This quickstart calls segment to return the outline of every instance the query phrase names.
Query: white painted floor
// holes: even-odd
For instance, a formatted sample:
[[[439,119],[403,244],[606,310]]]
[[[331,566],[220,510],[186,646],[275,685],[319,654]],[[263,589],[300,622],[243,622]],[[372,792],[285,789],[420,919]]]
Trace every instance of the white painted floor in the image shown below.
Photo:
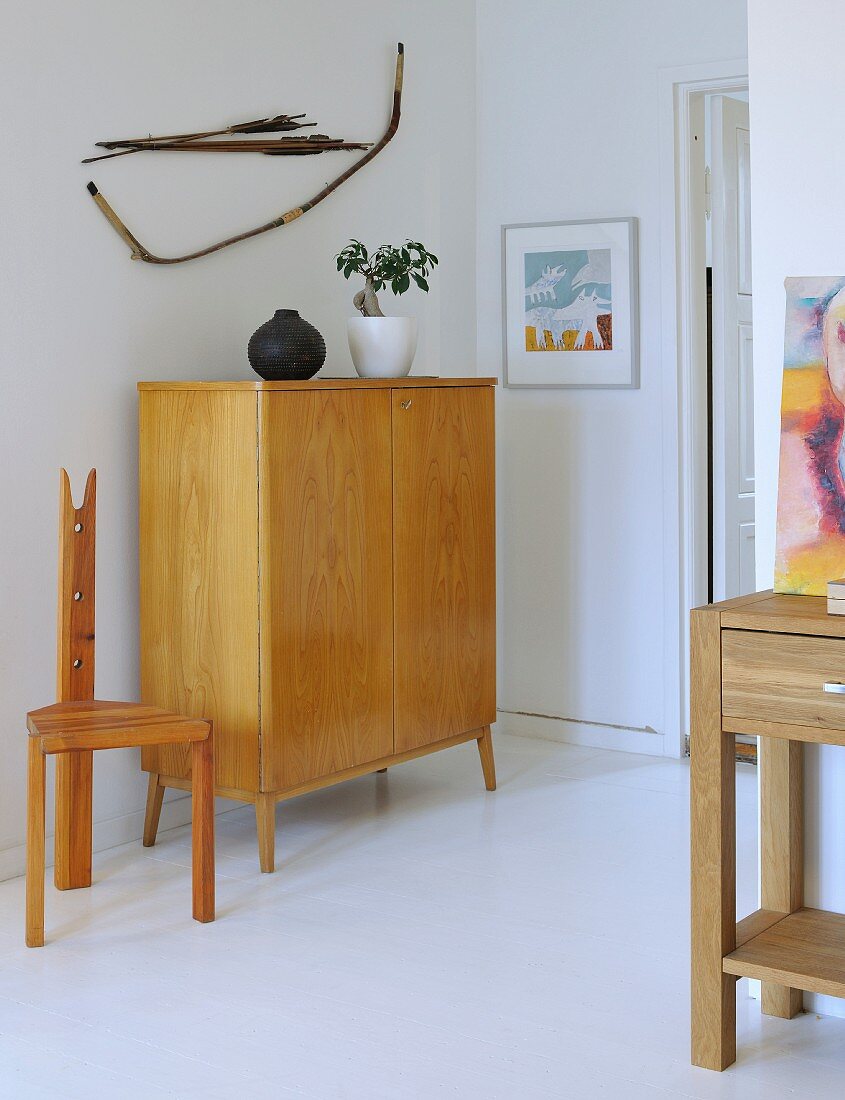
[[[47,947],[34,951],[23,948],[23,881],[0,884],[0,1096],[12,1098],[263,1098],[291,1096],[334,1098],[602,1098],[841,1098],[845,1092],[845,1021],[806,1015],[793,1022],[763,1018],[740,981],[740,1054],[736,1067],[721,1075],[688,1067],[688,771],[687,764],[498,735],[495,740],[500,786],[495,794],[484,793],[475,745],[465,746],[284,804],[277,811],[278,873],[259,875],[252,813],[241,807],[218,818],[218,921],[203,927],[190,920],[189,834],[186,828],[163,834],[155,850],[129,845],[96,856],[94,889],[47,895]],[[756,771],[739,766],[740,908],[754,909]]]

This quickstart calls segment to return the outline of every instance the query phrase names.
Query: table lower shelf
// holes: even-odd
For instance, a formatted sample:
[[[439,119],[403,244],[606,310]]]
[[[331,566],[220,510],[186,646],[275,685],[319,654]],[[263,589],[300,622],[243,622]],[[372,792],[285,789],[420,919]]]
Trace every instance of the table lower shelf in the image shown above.
[[[776,914],[766,914],[767,919],[763,919],[764,910],[745,919],[738,927],[750,928],[756,917],[765,929],[748,939],[722,961],[724,973],[768,981],[780,985],[845,998],[845,915],[811,908],[803,908],[778,920]]]

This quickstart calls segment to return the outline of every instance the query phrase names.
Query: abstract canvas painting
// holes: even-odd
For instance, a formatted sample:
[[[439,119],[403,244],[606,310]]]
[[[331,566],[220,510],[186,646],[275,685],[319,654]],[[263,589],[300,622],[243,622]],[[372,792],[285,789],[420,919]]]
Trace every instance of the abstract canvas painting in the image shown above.
[[[789,278],[786,282],[786,314],[776,546],[775,591],[824,596],[827,581],[845,577],[845,344],[845,277]]]
[[[596,222],[565,222],[542,225],[515,225],[503,227],[503,246],[506,384],[513,386],[633,386],[637,384],[636,293],[636,219],[625,218]]]

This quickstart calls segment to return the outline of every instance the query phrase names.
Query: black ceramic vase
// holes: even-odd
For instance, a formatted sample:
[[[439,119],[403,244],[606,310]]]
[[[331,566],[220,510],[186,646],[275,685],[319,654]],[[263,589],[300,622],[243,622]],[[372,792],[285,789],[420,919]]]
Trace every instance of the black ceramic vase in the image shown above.
[[[298,311],[291,309],[278,309],[272,318],[259,327],[253,334],[248,343],[248,356],[250,364],[259,376],[269,381],[301,380],[310,378],[317,373],[325,361],[326,349],[323,337],[315,327],[300,317]]]

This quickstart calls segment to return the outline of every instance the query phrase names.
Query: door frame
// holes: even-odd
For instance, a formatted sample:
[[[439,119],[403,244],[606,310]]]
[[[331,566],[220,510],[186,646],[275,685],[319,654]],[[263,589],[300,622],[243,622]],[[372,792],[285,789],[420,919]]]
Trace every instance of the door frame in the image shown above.
[[[685,754],[689,708],[689,609],[707,602],[708,515],[707,508],[706,280],[705,269],[704,103],[706,95],[748,90],[748,58],[729,60],[660,71],[660,155],[662,360],[665,365],[663,400],[664,494],[664,752],[677,757]]]
[[[710,546],[713,601],[755,591],[754,564],[756,505],[752,454],[742,446],[753,438],[753,343],[750,221],[747,225],[743,215],[750,215],[750,176],[743,177],[743,160],[750,172],[750,161],[742,157],[741,146],[750,155],[749,104],[721,93],[704,101],[711,124],[710,192],[713,287],[711,321],[712,343],[711,439],[712,457],[712,542]],[[749,191],[743,203],[743,188]],[[746,562],[750,572],[743,576]]]

